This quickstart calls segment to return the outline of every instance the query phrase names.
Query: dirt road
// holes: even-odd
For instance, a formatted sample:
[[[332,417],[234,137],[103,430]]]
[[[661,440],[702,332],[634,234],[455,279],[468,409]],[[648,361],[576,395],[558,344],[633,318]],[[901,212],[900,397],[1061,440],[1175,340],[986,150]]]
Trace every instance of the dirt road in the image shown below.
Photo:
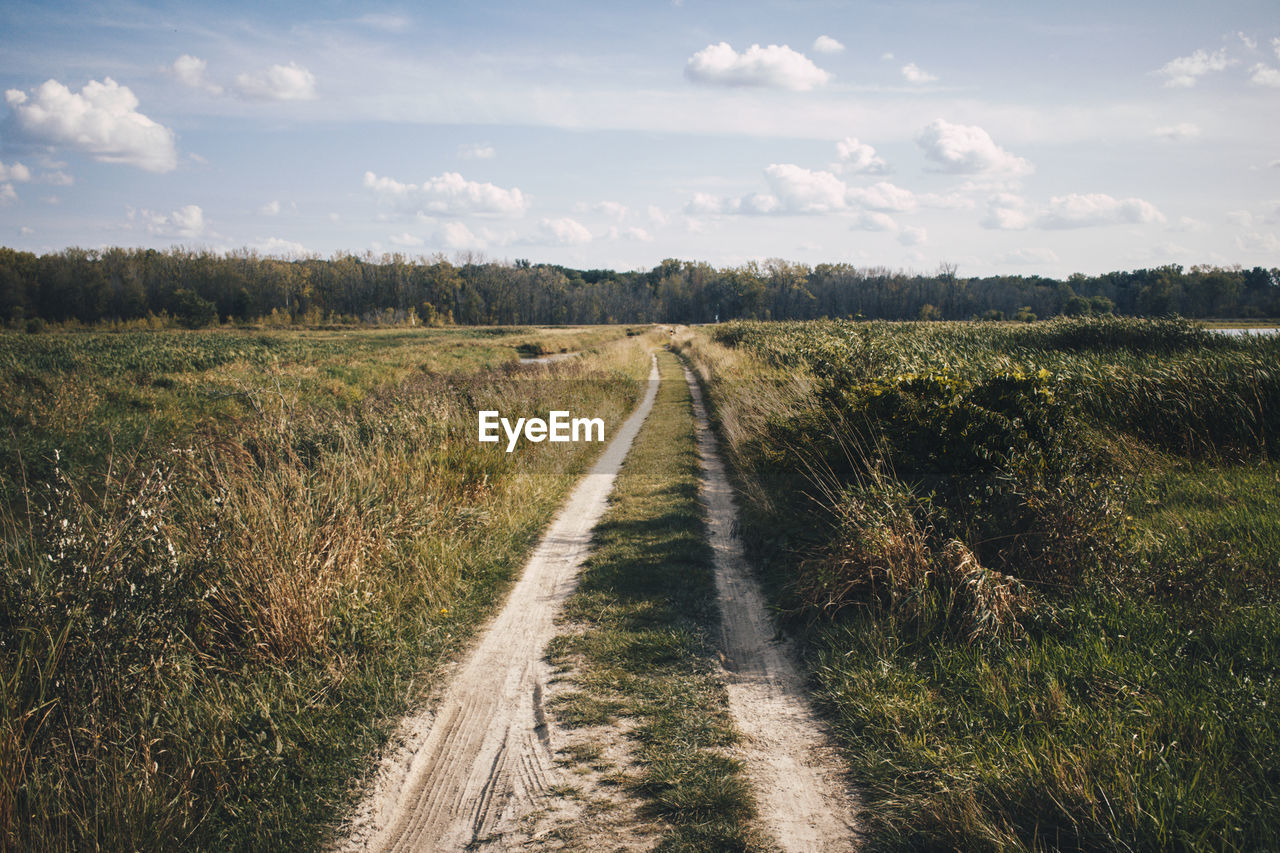
[[[541,841],[528,835],[530,816],[555,804],[565,771],[558,766],[543,702],[553,675],[543,656],[556,631],[555,619],[572,590],[622,463],[653,404],[659,385],[655,358],[646,395],[551,524],[503,608],[456,670],[434,709],[403,721],[398,746],[383,761],[372,793],[358,810],[352,830],[335,849],[342,851],[420,851],[509,850]],[[696,381],[686,369],[696,422],[710,541],[714,551],[717,593],[722,615],[721,643],[731,712],[743,738],[734,751],[748,769],[765,831],[786,851],[842,851],[854,849],[857,839],[853,799],[828,735],[804,698],[804,683],[786,646],[779,645],[759,587],[749,574],[734,530],[737,512]]]
[[[687,367],[684,373],[693,399],[700,456],[704,473],[703,494],[708,510],[708,533],[714,552],[717,592],[722,621],[721,651],[724,656],[730,710],[744,739],[735,754],[747,766],[764,826],[785,852],[852,851],[857,845],[856,800],[843,776],[842,763],[831,744],[832,739],[807,702],[803,680],[787,646],[775,640],[775,630],[758,583],[750,576],[739,539],[733,534],[737,517],[730,485],[708,422],[700,387]]]
[[[506,847],[502,837],[518,828],[520,818],[532,811],[555,783],[558,773],[548,741],[543,697],[551,672],[543,659],[547,642],[556,634],[554,619],[574,585],[581,562],[588,553],[592,529],[604,511],[618,471],[657,394],[658,374],[655,358],[644,399],[614,437],[597,463],[577,486],[535,550],[504,607],[457,670],[436,707],[402,723],[402,746],[384,760],[373,794],[359,809],[353,830],[338,849],[348,851],[448,851]]]

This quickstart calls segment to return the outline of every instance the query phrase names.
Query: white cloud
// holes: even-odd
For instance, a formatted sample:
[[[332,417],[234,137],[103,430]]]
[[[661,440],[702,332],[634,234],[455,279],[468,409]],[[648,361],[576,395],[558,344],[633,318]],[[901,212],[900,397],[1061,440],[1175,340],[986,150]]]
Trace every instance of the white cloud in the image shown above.
[[[589,230],[574,219],[564,217],[542,219],[538,224],[543,236],[552,242],[562,245],[583,245],[592,241],[592,236]]]
[[[1250,232],[1236,236],[1236,243],[1238,248],[1244,251],[1273,254],[1280,251],[1280,237],[1270,233]]]
[[[1025,248],[1007,252],[996,258],[996,263],[1003,264],[1019,264],[1036,265],[1055,264],[1060,262],[1060,257],[1050,248]]]
[[[380,177],[370,171],[364,174],[364,186],[372,191],[380,198],[407,210],[444,215],[472,213],[517,216],[523,214],[529,202],[518,188],[504,189],[493,184],[469,181],[458,173],[450,172],[431,178],[419,185],[402,183],[387,177]]]
[[[696,192],[692,198],[684,207],[684,213],[696,216],[742,214],[752,214],[763,215],[772,213],[809,212],[784,207],[782,200],[772,194],[762,193],[751,194],[740,198],[718,196],[703,192]],[[796,188],[803,191],[803,185]]]
[[[101,82],[90,80],[79,93],[74,93],[61,83],[51,79],[37,87],[31,94],[15,89],[6,90],[5,96],[19,133],[31,141],[46,145],[66,147],[81,151],[101,162],[122,163],[157,172],[169,172],[178,166],[174,132],[137,111],[139,102],[130,89],[107,77]]]
[[[1280,37],[1273,37],[1271,41],[1272,46],[1275,53],[1278,59],[1280,59]]]
[[[11,165],[7,165],[0,161],[0,182],[27,182],[31,180],[31,173],[29,168],[21,163],[15,162]]]
[[[31,236],[35,234],[35,230],[33,228],[26,226],[22,226],[19,230],[20,236]]]
[[[1171,141],[1178,141],[1196,137],[1202,132],[1198,125],[1187,122],[1183,122],[1174,125],[1155,127],[1153,133],[1159,137]]]
[[[485,242],[477,237],[463,222],[448,222],[443,224],[442,228],[434,237],[434,242],[446,248],[457,249],[471,249],[484,247]]]
[[[999,230],[1022,230],[1030,225],[1031,217],[1027,210],[1025,201],[1019,196],[1008,193],[999,193],[988,199],[987,214],[979,223],[984,228]]]
[[[408,248],[419,247],[425,243],[422,239],[407,232],[391,235],[387,239],[394,245]]]
[[[291,61],[288,66],[275,64],[261,70],[241,73],[236,78],[236,86],[240,95],[248,99],[270,101],[311,100],[316,98],[316,78],[310,71]]]
[[[149,233],[162,236],[175,236],[188,239],[198,238],[206,232],[207,225],[201,206],[190,204],[181,207],[166,215],[143,209],[128,209],[129,220],[143,224]]]
[[[649,205],[646,212],[651,222],[658,226],[662,226],[668,224],[669,218],[665,212],[659,207],[655,205]]]
[[[831,75],[814,64],[810,59],[786,46],[770,45],[763,48],[756,43],[739,55],[726,41],[700,50],[689,59],[684,74],[692,81],[717,85],[770,87],[804,91],[826,83]]]
[[[254,248],[265,255],[289,259],[307,257],[315,254],[302,244],[277,237],[270,237],[265,240],[254,244]]]
[[[911,191],[888,182],[880,181],[869,187],[852,187],[847,190],[846,197],[848,201],[867,209],[885,212],[908,212],[916,209],[917,201],[915,194]]]
[[[1226,212],[1226,218],[1228,222],[1237,227],[1244,228],[1251,228],[1261,224],[1271,224],[1280,223],[1280,202],[1272,201],[1265,204],[1264,212],[1256,215],[1251,211],[1243,209]]]
[[[1030,174],[1034,169],[1029,162],[1006,151],[995,143],[982,127],[955,124],[937,118],[916,136],[916,142],[923,150],[926,157],[937,164],[937,170],[957,174],[999,174],[1015,176]]]
[[[871,211],[863,211],[853,222],[852,229],[857,230],[880,232],[894,234],[897,241],[904,246],[912,246],[924,243],[927,238],[927,231],[923,227],[900,224],[892,217],[884,213]]]
[[[460,145],[458,148],[458,156],[463,159],[470,160],[484,160],[493,159],[496,155],[496,150],[492,145],[475,143],[477,144]]]
[[[1139,198],[1117,199],[1106,194],[1073,194],[1051,198],[1048,209],[1037,219],[1037,226],[1048,229],[1066,229],[1113,224],[1134,224],[1166,221],[1164,215],[1148,202]]]
[[[1199,77],[1211,72],[1223,70],[1235,62],[1228,57],[1225,49],[1221,49],[1211,54],[1202,49],[1198,49],[1188,56],[1173,59],[1156,72],[1167,77],[1165,85],[1169,87],[1190,87],[1195,85]]]
[[[73,176],[59,169],[52,171],[43,173],[36,179],[41,183],[53,186],[71,186],[75,183]]]
[[[633,240],[639,242],[652,242],[653,238],[651,234],[643,228],[635,227],[625,227],[611,226],[608,231],[607,235],[610,240]]]
[[[892,217],[884,213],[865,211],[854,221],[853,228],[857,230],[893,232],[898,231],[898,224]]]
[[[1203,231],[1207,229],[1207,225],[1201,221],[1191,217],[1186,216],[1182,216],[1173,224],[1168,226],[1167,230],[1173,232],[1192,232]]]
[[[1262,63],[1257,63],[1251,70],[1250,82],[1257,85],[1276,88],[1280,88],[1280,70],[1273,68]]]
[[[822,213],[842,209],[846,206],[845,197],[846,185],[831,172],[813,171],[791,164],[772,164],[766,168],[765,174],[773,193],[784,208],[790,211]]]
[[[191,55],[185,54],[174,61],[170,69],[171,73],[183,84],[191,88],[203,90],[216,95],[221,94],[223,90],[221,86],[209,81],[206,76],[207,62]]]
[[[713,194],[702,192],[695,192],[693,196],[683,209],[687,213],[697,215],[711,215],[730,212],[726,210],[726,200]]]
[[[836,148],[839,161],[838,167],[843,171],[853,173],[881,174],[888,171],[887,163],[877,155],[875,150],[871,145],[861,142],[855,137],[848,137],[836,143]]]
[[[608,200],[591,205],[590,209],[595,212],[617,221],[623,220],[628,214],[628,210],[627,206],[618,202]]]
[[[938,77],[923,70],[913,63],[909,63],[900,70],[907,81],[913,84],[922,84],[936,81]]]
[[[1257,50],[1257,41],[1243,32],[1237,32],[1237,36],[1244,45],[1250,50]]]
[[[18,197],[15,189],[11,183],[2,183],[0,186],[0,206],[5,206],[13,203],[17,201]]]
[[[697,191],[683,209],[689,215],[807,214],[844,213],[855,207],[880,213],[914,211],[918,205],[918,197],[911,191],[882,180],[868,187],[851,187],[831,172],[812,170],[792,164],[772,164],[764,170],[771,193],[757,193],[739,197],[724,197]],[[865,230],[896,230],[896,225],[891,228],[885,224],[893,221],[887,217],[862,216],[853,227]],[[943,202],[934,206],[956,206],[951,199],[931,196],[932,201]]]
[[[746,196],[737,203],[737,207],[741,212],[751,214],[765,214],[785,212],[783,201],[776,196],[768,193],[757,193]]]
[[[834,38],[826,35],[820,35],[814,42],[812,48],[815,52],[831,54],[841,52],[845,50],[845,46],[840,42]]]
[[[278,200],[273,200],[260,207],[258,212],[263,215],[273,216],[279,214],[281,206]]]
[[[898,234],[897,241],[903,245],[918,245],[924,243],[927,238],[927,232],[925,228],[913,226],[904,226]]]
[[[936,209],[973,209],[976,205],[973,199],[956,192],[943,195],[934,193],[916,194],[916,200],[921,206]]]
[[[175,210],[170,216],[171,221],[176,231],[180,236],[189,237],[197,237],[205,231],[205,223],[202,208],[197,205],[189,204]]]

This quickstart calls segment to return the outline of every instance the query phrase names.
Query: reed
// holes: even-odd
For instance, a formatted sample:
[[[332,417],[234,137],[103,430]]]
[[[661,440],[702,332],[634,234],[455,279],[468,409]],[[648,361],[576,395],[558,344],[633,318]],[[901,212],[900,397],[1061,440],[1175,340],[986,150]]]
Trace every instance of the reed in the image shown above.
[[[1280,832],[1275,764],[1280,763],[1280,731],[1271,710],[1280,699],[1280,542],[1274,508],[1280,501],[1280,467],[1273,457],[1280,418],[1280,341],[1212,335],[1183,321],[1095,319],[1012,325],[948,323],[731,323],[692,333],[680,345],[701,367],[742,496],[743,535],[775,602],[806,642],[819,690],[864,791],[876,846],[886,849],[1045,850],[1055,849],[1226,850],[1266,848]]]

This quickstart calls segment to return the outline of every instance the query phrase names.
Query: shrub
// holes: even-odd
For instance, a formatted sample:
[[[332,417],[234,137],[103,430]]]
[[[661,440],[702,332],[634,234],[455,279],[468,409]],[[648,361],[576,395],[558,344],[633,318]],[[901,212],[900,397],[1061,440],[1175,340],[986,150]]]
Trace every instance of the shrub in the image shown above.
[[[172,300],[174,315],[184,327],[191,329],[204,327],[216,323],[218,319],[217,309],[213,302],[204,299],[194,292],[188,289],[179,289],[174,292]]]
[[[1031,596],[1025,586],[1012,577],[982,566],[971,550],[958,540],[941,538],[930,517],[931,509],[894,480],[876,474],[866,484],[845,489],[829,508],[835,520],[834,534],[828,543],[802,561],[794,584],[801,601],[812,610],[829,618],[852,605],[868,606],[924,633],[945,629],[962,635],[969,641],[1011,638],[1022,634],[1021,618],[1030,611]]]

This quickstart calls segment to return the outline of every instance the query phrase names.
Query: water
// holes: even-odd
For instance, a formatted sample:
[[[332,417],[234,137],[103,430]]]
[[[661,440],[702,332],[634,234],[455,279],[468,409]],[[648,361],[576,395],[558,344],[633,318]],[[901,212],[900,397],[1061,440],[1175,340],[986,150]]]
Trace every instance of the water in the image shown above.
[[[1273,328],[1217,328],[1211,330],[1220,333],[1239,336],[1248,335],[1268,335],[1280,333],[1280,328],[1271,327]]]

